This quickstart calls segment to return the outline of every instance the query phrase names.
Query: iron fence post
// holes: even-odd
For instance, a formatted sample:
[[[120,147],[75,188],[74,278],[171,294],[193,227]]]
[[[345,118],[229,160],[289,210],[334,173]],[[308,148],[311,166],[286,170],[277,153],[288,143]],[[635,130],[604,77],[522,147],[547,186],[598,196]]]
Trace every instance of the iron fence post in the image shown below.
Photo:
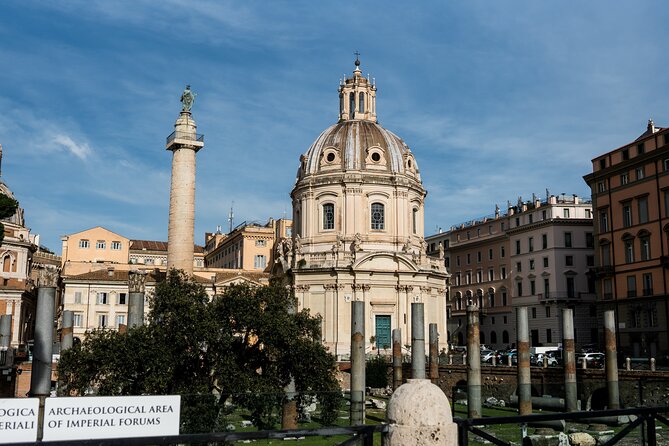
[[[468,431],[469,429],[468,420],[463,420],[463,422],[462,423],[458,423],[458,446],[468,446]]]
[[[656,446],[656,434],[655,417],[653,413],[649,413],[646,419],[646,426],[648,445],[651,446]]]

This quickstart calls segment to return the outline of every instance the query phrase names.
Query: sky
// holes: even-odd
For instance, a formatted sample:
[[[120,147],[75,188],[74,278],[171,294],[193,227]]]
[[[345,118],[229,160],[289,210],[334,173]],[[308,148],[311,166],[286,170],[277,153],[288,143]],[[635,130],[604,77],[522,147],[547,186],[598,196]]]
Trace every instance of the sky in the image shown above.
[[[591,159],[631,141],[644,132],[649,117],[660,127],[669,127],[669,62],[664,45],[669,41],[669,9],[663,1],[478,1],[309,1],[91,0],[45,1],[6,0],[0,3],[0,141],[3,149],[2,177],[25,210],[26,223],[43,245],[60,255],[60,237],[100,225],[131,239],[167,240],[171,153],[165,150],[165,138],[170,134],[181,107],[178,99],[187,83],[197,95],[192,112],[206,145],[197,155],[195,240],[203,245],[205,232],[228,228],[228,214],[234,201],[235,223],[291,217],[290,193],[301,156],[324,129],[338,120],[338,79],[353,72],[356,51],[360,52],[361,69],[376,79],[378,123],[402,137],[413,151],[427,192],[425,235],[494,212],[495,206],[550,193],[591,195],[582,177],[591,171]]]

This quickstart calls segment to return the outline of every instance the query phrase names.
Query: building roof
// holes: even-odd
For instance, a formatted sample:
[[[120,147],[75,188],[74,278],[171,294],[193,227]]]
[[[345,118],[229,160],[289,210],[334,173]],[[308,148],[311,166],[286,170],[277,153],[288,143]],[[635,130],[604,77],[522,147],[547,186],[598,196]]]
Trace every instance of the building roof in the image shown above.
[[[168,248],[168,243],[163,241],[137,240],[130,240],[130,250],[144,251],[152,251],[167,252]],[[196,244],[194,247],[194,253],[204,253],[204,248]]]
[[[262,272],[238,270],[229,270],[227,271],[217,271],[208,278],[197,274],[193,275],[196,282],[202,284],[211,284],[213,278],[216,283],[228,281],[235,278],[242,277],[258,283],[264,283],[268,282],[270,275]],[[90,272],[68,276],[64,276],[64,280],[75,281],[123,282],[128,282],[129,271],[110,268]],[[146,282],[153,283],[164,280],[167,272],[156,269],[150,270],[146,269],[142,271],[147,272]],[[202,274],[207,272],[205,271],[199,273]]]
[[[270,274],[268,273],[254,271],[234,270],[226,271],[216,272],[215,280],[217,283],[229,280],[233,278],[240,277],[244,277],[257,282],[266,282],[269,280]]]
[[[63,237],[73,237],[79,234],[85,233],[87,232],[98,228],[118,236],[120,238],[128,239],[122,235],[108,229],[102,226],[97,225],[99,226],[92,227],[85,230],[76,232],[65,236]]]
[[[76,275],[66,276],[62,277],[65,279],[72,280],[95,281],[111,281],[128,282],[129,270],[105,269],[98,270]],[[143,270],[147,272],[146,282],[155,282],[164,278],[166,272],[153,270]]]

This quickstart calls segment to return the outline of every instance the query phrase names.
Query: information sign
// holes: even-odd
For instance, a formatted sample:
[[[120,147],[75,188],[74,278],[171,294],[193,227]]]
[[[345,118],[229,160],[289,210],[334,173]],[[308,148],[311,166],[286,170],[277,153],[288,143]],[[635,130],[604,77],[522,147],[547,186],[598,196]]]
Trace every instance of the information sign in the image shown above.
[[[11,398],[9,399],[0,399],[0,444],[23,442],[34,442],[37,438],[39,398]]]
[[[122,438],[178,435],[180,418],[180,396],[175,395],[167,396],[130,396],[108,397],[68,397],[46,398],[43,434],[43,441],[53,441],[87,439]]]

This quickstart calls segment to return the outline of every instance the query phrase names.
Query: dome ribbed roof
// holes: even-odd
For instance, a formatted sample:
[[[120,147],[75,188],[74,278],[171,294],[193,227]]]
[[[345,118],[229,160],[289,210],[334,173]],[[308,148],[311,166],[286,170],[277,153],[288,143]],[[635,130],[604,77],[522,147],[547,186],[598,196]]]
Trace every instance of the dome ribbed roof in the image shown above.
[[[371,169],[377,172],[381,170],[393,173],[405,173],[419,177],[418,170],[410,150],[401,138],[374,122],[362,120],[346,120],[338,123],[324,130],[309,149],[305,155],[302,174],[315,174],[322,170],[329,170],[333,167],[339,167],[343,170],[362,170]],[[332,161],[328,164],[328,154]],[[373,155],[375,151],[379,156]]]

